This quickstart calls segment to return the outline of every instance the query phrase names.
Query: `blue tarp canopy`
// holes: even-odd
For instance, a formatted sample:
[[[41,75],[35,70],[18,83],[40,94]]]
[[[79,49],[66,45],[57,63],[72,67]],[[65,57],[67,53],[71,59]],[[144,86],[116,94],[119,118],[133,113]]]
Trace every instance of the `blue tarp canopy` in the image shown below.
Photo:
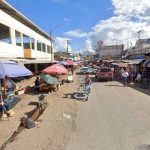
[[[24,66],[17,63],[13,61],[0,61],[0,79],[2,79],[6,77],[4,76],[13,77],[17,77],[28,76],[32,75],[32,72],[26,68]]]

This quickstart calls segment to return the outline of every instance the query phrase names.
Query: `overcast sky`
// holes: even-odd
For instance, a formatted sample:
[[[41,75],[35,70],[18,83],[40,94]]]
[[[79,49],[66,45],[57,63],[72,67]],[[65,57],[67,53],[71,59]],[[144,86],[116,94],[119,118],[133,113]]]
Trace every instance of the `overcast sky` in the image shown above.
[[[9,3],[22,13],[41,28],[49,34],[49,32],[51,29],[55,40],[54,44],[56,51],[65,51],[67,47],[67,40],[70,40],[69,49],[73,51],[85,51],[83,50],[93,51],[98,41],[103,40],[104,45],[117,44],[124,44],[130,46],[135,44],[135,42],[138,38],[137,32],[140,31],[140,38],[149,38],[150,32],[150,0],[46,0],[42,1],[32,0],[5,0]]]

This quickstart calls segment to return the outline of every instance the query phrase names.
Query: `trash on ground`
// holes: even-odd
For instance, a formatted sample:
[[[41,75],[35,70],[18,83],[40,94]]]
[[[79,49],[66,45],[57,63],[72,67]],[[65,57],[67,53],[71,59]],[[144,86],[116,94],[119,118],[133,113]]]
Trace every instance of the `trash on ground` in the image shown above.
[[[63,113],[63,117],[69,119],[71,118],[71,115],[69,114]]]

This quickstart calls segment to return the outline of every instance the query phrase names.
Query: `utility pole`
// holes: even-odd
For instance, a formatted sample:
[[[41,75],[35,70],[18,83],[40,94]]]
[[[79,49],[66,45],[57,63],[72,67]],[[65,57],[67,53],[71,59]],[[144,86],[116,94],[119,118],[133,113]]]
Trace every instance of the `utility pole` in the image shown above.
[[[137,32],[138,36],[138,40],[140,40],[140,36],[142,31],[140,30]]]
[[[69,40],[67,40],[67,55],[68,53],[68,48]]]
[[[73,44],[68,40],[67,41],[67,51],[66,51],[68,55],[69,51],[69,44]]]

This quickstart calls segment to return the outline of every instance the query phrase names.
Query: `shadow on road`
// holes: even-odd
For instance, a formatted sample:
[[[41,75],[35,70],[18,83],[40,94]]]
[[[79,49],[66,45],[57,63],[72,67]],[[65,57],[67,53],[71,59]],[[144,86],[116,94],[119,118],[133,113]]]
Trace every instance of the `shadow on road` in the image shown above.
[[[113,86],[117,87],[125,87],[123,85],[119,85],[115,84],[117,85],[113,84],[115,85],[103,85],[106,86],[115,87]]]
[[[87,95],[83,93],[73,92],[75,93],[67,93],[62,95],[65,95],[61,98],[67,98],[75,100],[84,102],[85,101],[88,99]]]
[[[139,85],[132,83],[132,84],[128,82],[127,87],[129,87],[133,89],[143,93],[149,96],[150,96],[150,88],[145,88],[141,85]],[[109,85],[105,85],[103,86],[117,87],[125,87],[122,85],[115,84],[111,84]],[[117,80],[115,81],[122,84],[122,82]]]

